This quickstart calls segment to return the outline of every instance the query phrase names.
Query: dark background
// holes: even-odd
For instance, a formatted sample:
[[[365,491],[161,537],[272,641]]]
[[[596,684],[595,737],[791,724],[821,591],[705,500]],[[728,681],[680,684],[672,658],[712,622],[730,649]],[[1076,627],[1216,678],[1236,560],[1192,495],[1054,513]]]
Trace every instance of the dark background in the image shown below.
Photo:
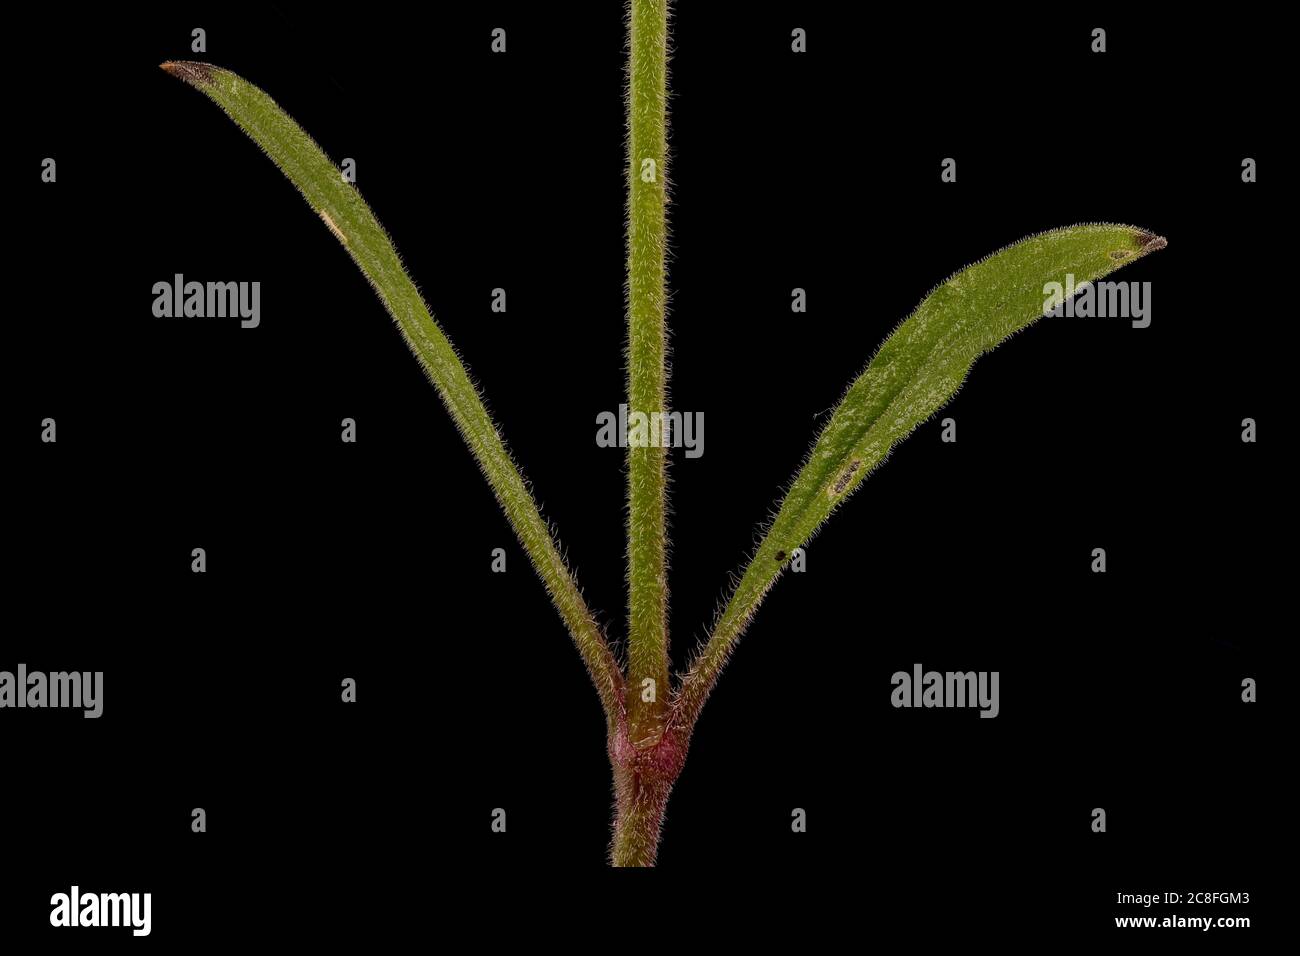
[[[81,947],[142,944],[123,930],[48,932],[49,895],[69,889],[153,892],[154,946],[283,937],[381,942],[463,923],[484,939],[571,933],[628,909],[627,888],[602,870],[612,801],[599,704],[563,627],[448,417],[361,274],[281,175],[211,102],[156,68],[163,59],[207,59],[267,89],[334,158],[355,157],[360,187],[479,384],[613,638],[624,634],[622,455],[594,445],[595,416],[623,400],[623,25],[618,5],[553,14],[488,2],[463,10],[178,7],[152,14],[69,14],[50,6],[13,25],[9,63],[11,241],[4,357],[9,622],[0,641],[0,669],[105,671],[105,715],[7,709],[2,715],[3,931]],[[1116,892],[1250,891],[1252,904],[1203,912],[1253,917],[1234,945],[1266,932],[1284,684],[1275,654],[1280,565],[1283,320],[1276,66],[1267,24],[1177,22],[1116,11],[1094,20],[875,16],[820,6],[691,4],[677,14],[671,79],[673,407],[705,413],[705,456],[672,461],[674,662],[683,666],[774,501],[845,385],[928,290],[959,268],[1029,233],[1082,221],[1128,221],[1169,237],[1169,248],[1114,277],[1153,283],[1153,321],[1047,319],[981,361],[952,406],[960,441],[943,445],[937,420],[920,429],[808,547],[808,572],[781,579],[707,706],[669,812],[656,883],[669,926],[696,913],[727,913],[726,939],[780,927],[807,940],[840,933],[1118,935]],[[1001,671],[1001,715],[891,709],[889,675],[913,665]],[[151,286],[179,272],[197,281],[261,281],[263,322],[154,319]],[[789,53],[792,27],[808,29],[809,54]],[[508,54],[489,53],[492,27],[508,29]],[[1259,679],[1260,703],[1239,701],[1244,676]],[[1095,25],[1107,27],[1109,53],[1088,52]],[[358,420],[358,444],[339,442],[341,418]],[[57,158],[58,183],[38,181],[43,156]],[[58,444],[38,440],[43,417],[58,419]],[[790,314],[794,286],[808,289],[808,314]],[[1257,158],[1261,182],[1240,182],[1244,156]],[[339,702],[342,678],[358,680],[358,704]],[[508,810],[508,834],[490,833],[492,808]],[[1092,548],[1107,548],[1108,573],[1089,572]],[[208,573],[190,573],[191,548],[207,549]],[[790,833],[791,808],[807,809],[808,833]],[[507,549],[508,573],[490,574],[492,548]],[[1259,421],[1259,444],[1239,441],[1246,416]],[[207,54],[189,52],[193,27],[207,29]],[[490,312],[492,288],[507,289],[508,313]],[[209,832],[190,833],[190,809],[202,806]],[[958,159],[958,183],[938,179],[947,156]],[[1108,810],[1108,833],[1089,829],[1095,806]]]

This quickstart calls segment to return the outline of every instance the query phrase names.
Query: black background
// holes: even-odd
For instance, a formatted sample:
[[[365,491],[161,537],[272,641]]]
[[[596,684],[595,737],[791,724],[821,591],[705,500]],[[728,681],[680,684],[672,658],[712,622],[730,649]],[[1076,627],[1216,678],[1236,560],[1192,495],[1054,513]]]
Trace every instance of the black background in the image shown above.
[[[485,939],[582,933],[648,891],[663,894],[627,931],[653,938],[656,920],[725,912],[727,939],[781,924],[806,939],[841,933],[1118,935],[1116,892],[1250,891],[1251,905],[1175,912],[1253,917],[1234,946],[1266,932],[1279,753],[1275,602],[1287,552],[1280,533],[1283,343],[1280,173],[1271,164],[1281,103],[1267,26],[1112,14],[1093,20],[925,13],[897,20],[815,6],[691,4],[676,13],[671,105],[673,406],[705,413],[705,456],[672,461],[673,662],[682,667],[825,414],[894,325],[951,272],[1028,233],[1081,221],[1129,221],[1169,237],[1169,247],[1115,277],[1152,283],[1153,322],[1047,319],[981,361],[951,407],[960,441],[943,445],[937,420],[921,428],[808,547],[808,572],[782,578],[705,710],[669,812],[654,891],[602,872],[612,802],[599,705],[564,629],[448,417],[362,276],[284,178],[211,102],[156,68],[163,59],[208,59],[267,89],[334,158],[355,157],[360,187],[477,380],[612,637],[623,634],[622,455],[594,445],[595,416],[623,400],[623,24],[618,4],[553,14],[487,3],[464,10],[178,7],[159,13],[71,15],[51,6],[12,26],[9,63],[11,240],[4,356],[9,616],[0,669],[105,671],[105,712],[3,711],[3,932],[83,947],[147,943],[122,930],[49,931],[49,895],[69,889],[153,892],[153,946],[270,938],[382,941],[462,923]],[[889,675],[913,665],[1001,671],[1001,715],[891,709]],[[153,318],[151,286],[180,272],[188,279],[262,282],[262,324]],[[792,27],[808,29],[809,54],[789,53]],[[1244,156],[1259,160],[1261,183],[1240,182]],[[492,27],[508,29],[508,54],[489,52]],[[1259,704],[1239,700],[1245,676],[1260,680]],[[793,287],[808,289],[808,314],[790,314]],[[38,181],[43,156],[58,160],[57,184]],[[508,834],[489,832],[492,808],[507,808]],[[341,418],[358,420],[358,443],[339,442]],[[1108,28],[1108,53],[1088,52],[1096,25]],[[57,418],[58,444],[38,440],[43,417]],[[958,183],[940,183],[940,160],[957,158]],[[1259,444],[1239,441],[1246,416],[1259,420]],[[208,573],[190,573],[191,548],[207,549]],[[807,809],[808,833],[790,833],[791,808]],[[357,704],[339,702],[342,678],[358,680]],[[1107,549],[1109,572],[1090,573],[1092,548]],[[207,29],[207,54],[189,52],[193,27]],[[492,548],[506,548],[508,573],[490,573]],[[492,288],[507,289],[508,313],[490,312]],[[202,806],[209,832],[190,833],[190,809]],[[1089,831],[1096,806],[1107,808],[1108,833]]]

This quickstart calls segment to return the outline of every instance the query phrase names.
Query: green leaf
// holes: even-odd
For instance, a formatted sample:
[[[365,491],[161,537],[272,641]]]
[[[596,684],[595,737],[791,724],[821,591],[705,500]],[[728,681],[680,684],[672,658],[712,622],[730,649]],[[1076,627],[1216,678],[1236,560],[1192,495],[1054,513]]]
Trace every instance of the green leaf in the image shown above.
[[[851,384],[808,456],[696,660],[683,678],[674,709],[673,726],[691,728],[730,653],[761,601],[781,573],[795,548],[802,546],[885,458],[893,447],[950,401],[979,357],[1044,315],[1049,282],[1065,286],[1067,274],[1072,274],[1077,288],[1166,245],[1165,239],[1129,225],[1088,224],[1042,233],[1017,242],[962,270],[938,286],[883,344],[862,374]]]
[[[358,192],[304,130],[264,92],[230,71],[202,63],[168,62],[161,68],[186,81],[214,101],[264,150],[301,193],[367,277],[440,396],[492,488],[495,495],[570,632],[598,690],[610,729],[615,726],[624,706],[622,674],[530,492],[459,357],[406,272],[389,237]],[[428,498],[413,480],[404,486],[423,512]]]

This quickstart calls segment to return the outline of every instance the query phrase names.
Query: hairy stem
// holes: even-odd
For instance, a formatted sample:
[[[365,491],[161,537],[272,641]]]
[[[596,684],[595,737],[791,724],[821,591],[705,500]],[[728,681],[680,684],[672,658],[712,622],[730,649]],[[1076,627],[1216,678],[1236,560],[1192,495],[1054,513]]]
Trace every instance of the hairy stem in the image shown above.
[[[355,187],[343,179],[339,169],[302,128],[264,92],[230,71],[202,63],[168,62],[161,67],[207,95],[261,147],[302,194],[371,283],[456,424],[570,632],[599,693],[611,734],[618,725],[624,706],[622,673],[528,488],[457,353],[435,320],[404,268],[390,239]]]
[[[671,782],[641,780],[626,772],[625,779],[618,785],[619,795],[611,858],[612,865],[618,867],[650,867],[655,865],[668,796],[672,786]]]
[[[666,531],[666,449],[661,438],[654,442],[646,429],[637,434],[635,415],[661,415],[668,411],[665,265],[666,243],[666,108],[668,0],[630,0],[630,59],[628,69],[628,349],[628,563],[629,619],[627,701],[633,743],[651,745],[661,734],[669,696]]]
[[[625,733],[611,735],[609,747],[616,793],[616,813],[610,862],[616,866],[647,867],[655,864],[667,801],[684,765],[690,735],[670,731],[663,734],[652,746],[635,747]]]

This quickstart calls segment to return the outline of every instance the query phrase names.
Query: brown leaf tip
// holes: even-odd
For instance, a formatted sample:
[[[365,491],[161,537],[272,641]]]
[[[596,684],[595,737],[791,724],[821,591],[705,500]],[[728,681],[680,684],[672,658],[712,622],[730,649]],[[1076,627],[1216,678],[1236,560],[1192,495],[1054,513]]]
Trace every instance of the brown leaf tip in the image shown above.
[[[213,67],[205,63],[189,61],[168,61],[161,64],[162,69],[172,75],[196,87],[203,85],[210,86],[215,84],[215,73]]]
[[[1135,237],[1141,251],[1144,254],[1160,250],[1166,248],[1167,244],[1167,238],[1143,231],[1139,231]]]

